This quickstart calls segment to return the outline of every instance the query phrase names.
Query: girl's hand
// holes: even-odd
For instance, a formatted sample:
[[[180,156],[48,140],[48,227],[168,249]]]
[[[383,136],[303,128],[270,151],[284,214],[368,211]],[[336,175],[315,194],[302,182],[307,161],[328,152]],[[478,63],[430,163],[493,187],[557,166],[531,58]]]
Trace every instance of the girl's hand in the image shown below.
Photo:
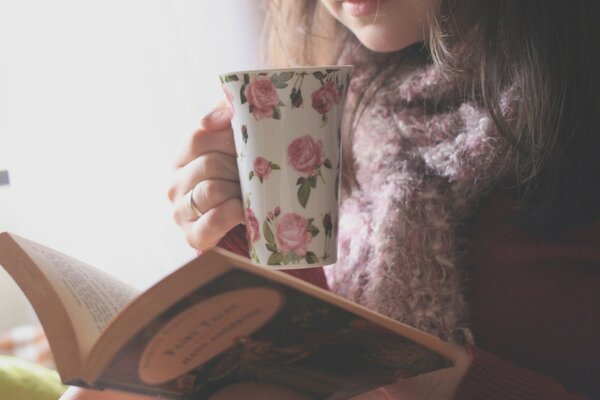
[[[471,363],[471,357],[466,349],[457,346],[457,352],[458,356],[453,367],[439,370],[411,378],[399,380],[395,383],[354,397],[350,400],[453,400],[458,388]],[[278,386],[269,384],[249,382],[242,382],[228,386],[211,396],[208,400],[235,400],[239,399],[256,400],[310,400],[309,398],[297,392]]]
[[[107,390],[101,391],[80,389],[76,387],[70,387],[60,398],[60,400],[151,400],[156,398],[151,397]]]
[[[241,382],[226,387],[213,394],[208,400],[287,400],[312,400],[309,398],[299,393],[283,387],[266,383],[248,382]]]
[[[238,400],[242,399],[247,400],[311,400],[309,398],[288,389],[274,385],[249,382],[241,382],[229,386],[212,395],[208,400]],[[102,391],[79,389],[81,388],[71,387],[61,396],[60,400],[149,400],[156,398],[108,390]]]
[[[455,395],[471,363],[471,357],[466,348],[456,346],[458,356],[453,367],[443,369],[420,375],[412,378],[402,379],[395,383],[355,397],[351,400],[390,400],[394,399],[409,400],[450,400],[455,399]]]
[[[405,400],[450,400],[455,398],[455,394],[471,363],[471,358],[466,349],[459,348],[458,357],[454,367],[423,374],[413,378],[399,380],[395,383],[355,397],[351,400],[390,400],[394,399]],[[241,382],[226,387],[211,396],[208,400],[235,400],[239,399],[254,400],[309,400],[311,399],[299,393],[283,387],[264,383],[246,382]],[[110,391],[99,391],[85,390],[71,387],[59,400],[149,400],[149,397]]]
[[[229,109],[224,105],[220,105],[203,118],[200,128],[190,136],[176,162],[176,176],[168,192],[169,198],[174,204],[174,219],[184,231],[189,245],[201,251],[216,246],[221,238],[230,230],[244,221],[243,210],[234,142],[230,121],[231,115]]]

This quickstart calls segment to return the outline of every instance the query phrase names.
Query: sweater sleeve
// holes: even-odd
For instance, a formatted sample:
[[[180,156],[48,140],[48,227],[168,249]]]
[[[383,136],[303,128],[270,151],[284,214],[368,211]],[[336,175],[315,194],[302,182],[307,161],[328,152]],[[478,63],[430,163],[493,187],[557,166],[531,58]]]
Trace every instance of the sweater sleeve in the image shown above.
[[[245,226],[241,224],[230,231],[228,233],[218,244],[218,247],[231,251],[241,256],[249,258],[248,247]],[[318,267],[316,268],[308,268],[300,269],[282,270],[292,276],[296,277],[324,289],[329,290],[323,268]]]
[[[472,359],[471,365],[459,387],[455,398],[462,400],[581,400],[588,398],[583,396],[568,392],[559,382],[542,374],[518,366],[480,348],[474,346],[469,348]]]
[[[549,237],[527,230],[516,223],[521,205],[510,195],[494,194],[482,204],[468,232],[469,252],[465,260],[468,271],[468,280],[465,286],[470,310],[472,330],[478,347],[473,349],[474,364],[463,385],[464,399],[579,399],[572,392],[595,399],[600,399],[600,340],[600,310],[597,306],[600,300],[600,221],[583,226],[575,226]],[[488,397],[476,391],[491,393]]]

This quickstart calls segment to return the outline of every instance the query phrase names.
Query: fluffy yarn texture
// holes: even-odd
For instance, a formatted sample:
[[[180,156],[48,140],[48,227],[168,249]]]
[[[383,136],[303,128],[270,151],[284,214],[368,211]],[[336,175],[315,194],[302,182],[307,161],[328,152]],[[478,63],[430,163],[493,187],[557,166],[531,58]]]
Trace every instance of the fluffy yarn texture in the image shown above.
[[[422,63],[408,67],[399,66],[383,82],[367,105],[355,128],[353,150],[356,163],[356,177],[360,188],[344,195],[341,204],[339,228],[338,263],[325,269],[328,282],[333,291],[378,312],[447,340],[471,342],[468,309],[463,291],[464,273],[461,262],[464,246],[460,231],[478,201],[498,176],[498,163],[507,148],[485,111],[475,104],[460,101],[458,83],[447,79],[435,65]],[[357,102],[358,93],[372,83],[374,63],[369,66],[357,66],[348,96],[350,111]]]

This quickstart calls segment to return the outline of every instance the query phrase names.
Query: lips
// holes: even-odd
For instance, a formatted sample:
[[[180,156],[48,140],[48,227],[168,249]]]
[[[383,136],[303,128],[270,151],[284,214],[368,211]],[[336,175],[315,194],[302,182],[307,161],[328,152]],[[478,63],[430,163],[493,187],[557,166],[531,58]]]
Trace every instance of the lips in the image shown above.
[[[382,0],[341,0],[342,6],[344,11],[350,15],[354,17],[363,17],[375,14]]]

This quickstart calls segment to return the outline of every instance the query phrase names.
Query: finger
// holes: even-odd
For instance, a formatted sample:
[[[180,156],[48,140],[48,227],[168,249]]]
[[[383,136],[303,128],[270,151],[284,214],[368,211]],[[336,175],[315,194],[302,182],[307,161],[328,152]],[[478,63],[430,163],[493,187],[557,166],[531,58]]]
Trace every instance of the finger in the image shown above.
[[[366,392],[351,398],[351,400],[388,400],[392,398],[386,393],[385,389],[381,388],[379,388],[372,391]]]
[[[187,139],[175,161],[175,167],[180,168],[199,156],[209,152],[218,152],[232,156],[236,155],[233,133],[230,127],[223,130],[213,131],[207,131],[205,128],[201,128],[196,131]]]
[[[183,225],[187,222],[197,220],[200,216],[193,210],[191,202],[188,196],[193,195],[192,199],[195,206],[202,215],[209,211],[209,210],[218,206],[231,198],[241,198],[241,190],[238,182],[209,179],[198,183],[189,193],[177,200],[174,210],[174,219],[179,225]]]
[[[214,109],[204,116],[201,120],[201,125],[208,130],[222,130],[228,128],[230,125],[230,121],[232,116],[231,111],[225,102],[221,101]]]
[[[223,138],[218,133],[224,133],[227,137],[225,141],[228,141],[230,146],[233,146],[233,135],[231,129],[231,111],[224,103],[220,103],[218,106],[202,118],[200,128],[195,131],[184,143],[180,155],[176,160],[176,166],[180,166],[184,165],[192,159],[198,156],[198,151],[205,145],[214,145],[219,143],[201,143],[201,140],[207,136],[216,136],[211,134],[217,133],[216,140]],[[228,147],[222,151],[232,150]]]
[[[241,198],[230,198],[221,204],[209,210],[197,220],[184,227],[186,231],[186,238],[189,244],[198,250],[204,251],[217,245],[218,243],[225,234],[243,221],[244,217]]]
[[[149,400],[154,397],[151,397],[108,390],[101,391],[93,390],[86,390],[74,387],[70,387],[60,398],[60,400]]]
[[[202,155],[195,159],[177,171],[177,175],[175,183],[171,186],[168,192],[169,199],[173,202],[188,193],[197,183],[205,180],[214,179],[238,182],[239,178],[237,164],[235,157],[230,156],[219,153],[213,152]]]
[[[278,400],[282,399],[291,400],[311,400],[310,398],[298,392],[292,390],[285,387],[267,383],[249,382],[239,382],[226,387],[213,394],[208,400],[236,400],[240,399],[255,400]]]

